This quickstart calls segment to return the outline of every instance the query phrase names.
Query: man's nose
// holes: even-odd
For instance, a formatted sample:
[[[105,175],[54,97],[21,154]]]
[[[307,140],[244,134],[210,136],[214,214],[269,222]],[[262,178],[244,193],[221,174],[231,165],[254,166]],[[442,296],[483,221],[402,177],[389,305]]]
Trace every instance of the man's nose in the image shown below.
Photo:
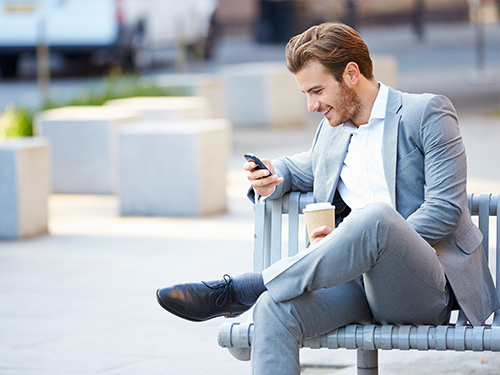
[[[312,113],[318,111],[319,107],[320,107],[320,103],[316,100],[309,98],[308,97],[307,102],[308,111]]]

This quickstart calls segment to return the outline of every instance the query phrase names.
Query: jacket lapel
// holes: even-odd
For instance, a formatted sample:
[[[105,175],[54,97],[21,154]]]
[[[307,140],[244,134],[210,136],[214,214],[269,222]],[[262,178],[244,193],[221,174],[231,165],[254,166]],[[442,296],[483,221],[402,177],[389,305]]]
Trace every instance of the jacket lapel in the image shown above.
[[[340,174],[350,141],[352,135],[350,132],[346,131],[339,127],[336,132],[332,132],[331,151],[327,153],[327,163],[324,164],[328,169],[324,175],[328,176],[325,186],[330,190],[325,191],[327,201],[332,202],[339,179]]]
[[[383,164],[385,176],[392,203],[394,208],[397,208],[396,195],[396,180],[397,158],[398,132],[401,116],[399,113],[402,105],[401,94],[397,91],[389,87],[389,93],[384,126],[383,145],[382,153],[383,157]]]

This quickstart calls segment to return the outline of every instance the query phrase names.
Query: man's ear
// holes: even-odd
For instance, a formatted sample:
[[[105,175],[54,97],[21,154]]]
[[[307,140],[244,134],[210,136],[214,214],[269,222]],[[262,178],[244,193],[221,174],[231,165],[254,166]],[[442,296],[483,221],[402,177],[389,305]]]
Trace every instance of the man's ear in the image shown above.
[[[349,62],[346,66],[344,70],[343,77],[345,82],[349,85],[355,85],[358,81],[361,73],[358,64],[354,62]]]

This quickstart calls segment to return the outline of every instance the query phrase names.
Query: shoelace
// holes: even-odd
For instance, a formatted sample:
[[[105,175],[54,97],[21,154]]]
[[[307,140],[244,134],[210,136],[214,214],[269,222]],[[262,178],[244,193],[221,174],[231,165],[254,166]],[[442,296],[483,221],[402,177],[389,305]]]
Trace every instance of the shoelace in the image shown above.
[[[217,293],[217,296],[215,300],[215,305],[220,308],[224,306],[229,298],[229,302],[232,302],[231,292],[230,291],[231,287],[230,286],[232,279],[229,275],[225,274],[222,280],[218,284],[211,286],[203,281],[202,282],[205,286],[212,290],[209,296],[209,302],[211,297],[215,293]]]

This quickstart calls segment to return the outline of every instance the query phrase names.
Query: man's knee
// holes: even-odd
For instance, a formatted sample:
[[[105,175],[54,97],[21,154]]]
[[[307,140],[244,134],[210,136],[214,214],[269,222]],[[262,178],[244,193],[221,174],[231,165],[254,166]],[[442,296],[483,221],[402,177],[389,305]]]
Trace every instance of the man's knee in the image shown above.
[[[402,218],[400,214],[391,206],[385,203],[378,202],[374,202],[367,205],[358,211],[360,219],[365,221],[367,225],[368,224],[392,223],[396,220],[401,220]]]
[[[260,296],[255,305],[253,314],[254,320],[256,324],[267,324],[279,323],[283,326],[288,327],[297,325],[297,314],[295,313],[292,300],[281,302],[275,302],[270,293],[266,291]]]
[[[393,215],[396,212],[394,208],[386,203],[378,202],[373,202],[368,204],[362,209],[368,213],[368,215],[372,215],[376,217],[384,217]]]

